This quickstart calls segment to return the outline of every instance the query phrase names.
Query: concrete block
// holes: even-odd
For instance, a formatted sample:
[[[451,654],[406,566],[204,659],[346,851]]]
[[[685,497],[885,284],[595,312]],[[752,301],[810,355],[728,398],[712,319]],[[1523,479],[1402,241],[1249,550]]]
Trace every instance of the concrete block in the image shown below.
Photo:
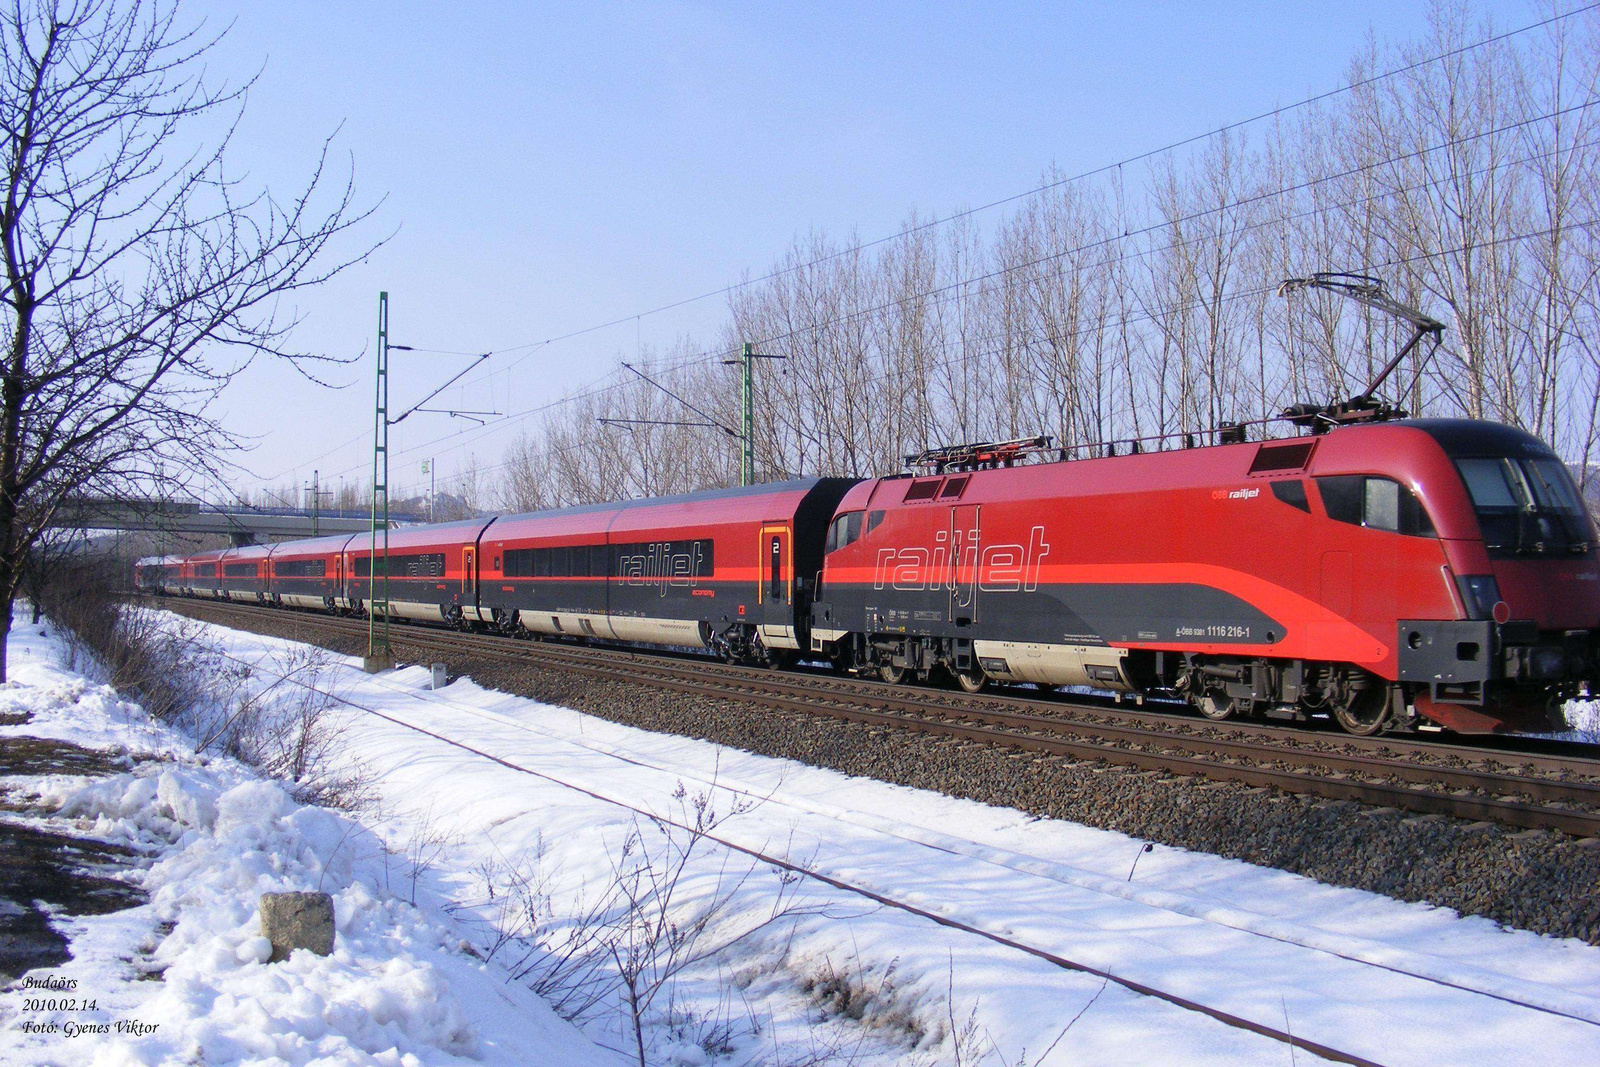
[[[305,948],[323,957],[332,953],[335,935],[335,923],[331,895],[319,892],[264,893],[261,898],[261,933],[271,944],[270,962],[284,961],[295,948]]]

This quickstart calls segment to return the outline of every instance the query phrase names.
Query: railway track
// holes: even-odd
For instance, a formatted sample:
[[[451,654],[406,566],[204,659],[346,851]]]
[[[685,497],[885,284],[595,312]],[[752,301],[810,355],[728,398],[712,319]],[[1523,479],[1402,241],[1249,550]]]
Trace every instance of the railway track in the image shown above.
[[[1494,746],[1397,737],[1358,738],[1332,732],[1246,723],[1219,723],[1129,706],[911,688],[823,673],[776,673],[707,659],[548,642],[522,642],[419,626],[392,627],[391,642],[398,650],[527,664],[666,689],[692,696],[725,699],[847,721],[882,729],[910,729],[969,743],[1000,746],[1046,758],[1099,762],[1146,772],[1193,777],[1365,805],[1600,838],[1600,757],[1530,749],[1513,741]],[[162,599],[160,605],[206,621],[291,620],[308,631],[346,638],[365,637],[366,622],[226,602]]]

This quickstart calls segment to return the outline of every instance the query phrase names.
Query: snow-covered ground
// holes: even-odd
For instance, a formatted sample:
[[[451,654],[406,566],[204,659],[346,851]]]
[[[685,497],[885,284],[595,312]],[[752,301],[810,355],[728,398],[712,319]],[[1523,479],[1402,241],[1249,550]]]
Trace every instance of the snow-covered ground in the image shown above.
[[[189,740],[151,721],[111,690],[58,667],[61,648],[38,627],[18,625],[11,636],[11,681],[0,689],[0,711],[32,713],[29,724],[0,728],[0,735],[50,737],[145,757],[135,772],[94,780],[53,774],[24,780],[21,787],[55,811],[49,825],[138,848],[149,860],[137,877],[151,898],[142,906],[102,916],[62,920],[74,958],[47,973],[55,989],[12,989],[0,996],[0,1064],[335,1064],[542,1063],[608,1067],[625,1062],[587,1039],[536,996],[469,954],[449,919],[383,891],[383,852],[369,830],[331,811],[296,804],[279,785],[228,759],[196,760]],[[322,959],[302,950],[280,964],[266,965],[269,946],[259,935],[258,899],[262,892],[320,888],[334,894],[338,932],[334,955]],[[23,1010],[33,998],[74,1001],[77,1011]]]
[[[623,726],[457,681],[435,693],[421,667],[370,678],[341,657],[317,680],[344,708],[346,758],[361,761],[378,799],[364,826],[293,801],[230,762],[183,763],[184,745],[101,692],[46,666],[43,645],[15,659],[21,681],[0,694],[38,710],[31,726],[180,757],[99,783],[38,781],[38,792],[67,802],[62,815],[152,848],[149,906],[81,923],[70,973],[98,994],[101,1015],[162,1024],[146,1038],[101,1038],[104,1062],[233,1061],[438,1062],[617,1062],[635,1041],[614,973],[630,967],[662,992],[641,1012],[650,1063],[1307,1063],[1317,1058],[1215,1014],[1381,1064],[1590,1064],[1600,1060],[1600,950],[1229,860],[1158,847],[1110,833]],[[341,944],[334,956],[263,965],[253,902],[261,890],[322,887],[337,893]],[[266,687],[301,646],[215,628],[210,635]],[[620,884],[679,924],[663,931],[597,920]],[[91,1047],[29,1038],[34,1058]],[[581,1021],[582,1034],[561,1023],[531,985]],[[128,981],[136,968],[167,966],[162,983]],[[796,875],[752,856],[777,857],[829,880]],[[1208,1008],[1209,1015],[1136,990],[1140,986]],[[582,949],[600,942],[622,951],[609,963]],[[152,931],[157,919],[179,923],[163,940]],[[711,833],[697,839],[680,828],[700,821]]]

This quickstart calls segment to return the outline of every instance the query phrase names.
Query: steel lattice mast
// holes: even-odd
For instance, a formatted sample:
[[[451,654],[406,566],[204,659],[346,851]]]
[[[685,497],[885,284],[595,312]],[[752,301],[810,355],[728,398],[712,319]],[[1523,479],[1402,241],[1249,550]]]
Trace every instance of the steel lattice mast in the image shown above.
[[[389,467],[388,370],[389,356],[387,291],[379,293],[376,353],[373,485],[368,565],[369,588],[368,593],[369,637],[365,668],[370,671],[384,669],[393,663],[389,632],[389,500],[388,483]],[[382,535],[382,566],[381,597],[377,580],[378,540],[380,530]]]

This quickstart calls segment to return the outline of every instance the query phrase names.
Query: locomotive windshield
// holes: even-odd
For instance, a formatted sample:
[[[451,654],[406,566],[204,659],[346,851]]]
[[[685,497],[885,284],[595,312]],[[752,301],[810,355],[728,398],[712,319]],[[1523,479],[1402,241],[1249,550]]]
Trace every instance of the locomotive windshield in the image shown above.
[[[1591,524],[1567,469],[1557,459],[1545,457],[1501,457],[1460,457],[1455,461],[1471,496],[1486,548],[1492,558],[1510,558],[1588,553],[1592,539]]]

